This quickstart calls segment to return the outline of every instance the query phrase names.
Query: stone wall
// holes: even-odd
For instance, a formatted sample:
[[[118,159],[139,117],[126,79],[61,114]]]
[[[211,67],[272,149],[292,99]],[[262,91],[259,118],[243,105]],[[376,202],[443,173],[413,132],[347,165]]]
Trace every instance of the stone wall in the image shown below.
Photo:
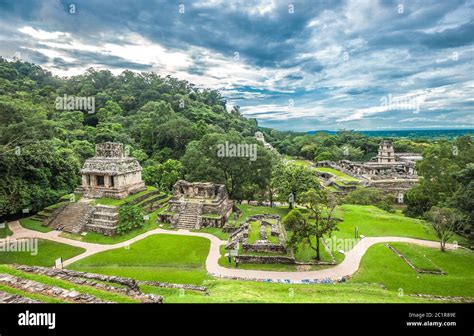
[[[219,228],[224,226],[225,222],[226,222],[225,217],[221,216],[217,218],[201,216],[201,226],[204,227],[214,227]]]
[[[267,243],[265,244],[251,244],[243,243],[242,246],[243,251],[247,253],[251,252],[264,253],[286,253],[286,249],[284,245]]]
[[[109,292],[113,292],[129,296],[144,303],[162,303],[162,297],[155,295],[142,293],[136,280],[131,278],[127,278],[116,276],[110,276],[104,275],[70,270],[35,266],[18,265],[14,267],[23,272],[43,275],[56,278],[80,285],[85,285]],[[117,284],[123,286],[123,287],[114,286],[107,284],[107,282]]]
[[[236,257],[235,257],[238,261],[240,263],[245,264],[243,263],[256,264],[293,264],[295,263],[295,259],[294,257],[286,256],[267,256],[247,255],[240,255]]]
[[[101,205],[96,205],[93,212],[90,217],[86,226],[86,231],[96,232],[104,235],[111,236],[115,235],[117,231],[118,221],[119,220],[118,207]]]
[[[81,303],[113,303],[111,302],[100,299],[92,295],[83,293],[73,290],[69,290],[52,286],[35,281],[22,278],[8,274],[0,274],[0,284],[4,284],[11,287],[34,294],[38,294],[50,297],[58,298],[58,299],[70,302]]]

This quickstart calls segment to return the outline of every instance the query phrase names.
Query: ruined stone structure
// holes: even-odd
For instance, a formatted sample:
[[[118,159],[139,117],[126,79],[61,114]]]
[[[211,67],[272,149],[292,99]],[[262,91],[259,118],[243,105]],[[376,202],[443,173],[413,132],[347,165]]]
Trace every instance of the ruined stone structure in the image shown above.
[[[263,133],[259,131],[257,131],[256,133],[255,131],[254,137],[264,145],[264,147],[270,150],[275,152],[275,153],[279,154],[277,150],[269,143],[265,140]]]
[[[81,171],[83,184],[74,191],[84,195],[80,201],[58,207],[51,216],[44,221],[43,225],[51,227],[57,230],[78,234],[84,231],[89,231],[101,233],[105,235],[114,235],[117,229],[118,221],[118,207],[102,205],[91,205],[91,198],[107,197],[117,199],[121,199],[138,192],[147,189],[141,178],[141,167],[137,160],[124,155],[123,144],[108,142],[96,145],[96,156],[86,160]]]
[[[225,223],[232,211],[233,202],[228,197],[225,185],[206,182],[199,182],[191,183],[180,179],[173,187],[173,197],[169,200],[167,211],[159,214],[158,220],[170,224],[175,227],[183,229],[198,229],[202,227],[222,227]]]
[[[379,145],[378,155],[369,162],[354,162],[347,160],[343,160],[339,161],[339,165],[343,168],[357,175],[381,176],[400,177],[417,177],[415,166],[416,161],[422,159],[422,155],[414,153],[395,153],[393,146],[390,141],[384,140]]]
[[[22,265],[16,265],[15,268],[23,272],[34,274],[42,275],[57,279],[82,286],[93,287],[100,290],[112,293],[116,293],[128,296],[143,303],[162,303],[163,299],[161,296],[141,292],[138,282],[134,279],[117,276],[110,276],[85,272],[81,272],[72,270],[65,269]],[[62,296],[68,298],[72,298],[75,302],[79,299],[84,299],[84,295],[76,291],[74,295],[66,293]],[[44,289],[39,293],[49,295],[50,288],[42,286],[37,289]],[[86,296],[87,303],[96,302],[95,300],[89,300]]]
[[[277,215],[261,214],[259,215],[254,215],[248,218],[240,227],[240,228],[230,235],[229,242],[226,246],[226,249],[235,249],[240,244],[242,244],[242,252],[273,253],[287,253],[286,244],[286,231],[281,223],[280,216]],[[249,243],[250,224],[249,223],[257,220],[260,224],[260,239],[253,243]],[[271,235],[278,238],[278,243],[273,243],[268,239],[268,233]],[[267,234],[267,227],[270,228]]]
[[[418,178],[415,167],[418,160],[422,159],[422,155],[415,153],[395,153],[391,141],[383,140],[379,146],[378,155],[368,162],[355,162],[347,160],[342,160],[338,162],[324,161],[316,163],[316,166],[328,166],[360,179],[363,181],[365,186],[374,187],[391,194],[396,197],[398,203],[403,203],[404,196],[405,192],[418,182]]]
[[[78,202],[72,202],[67,205],[59,207],[55,210],[50,218],[43,221],[43,225],[54,229],[60,231],[77,234],[87,231],[97,232],[106,235],[111,236],[116,234],[119,218],[118,207],[114,206],[99,205],[92,205],[87,198]]]
[[[141,167],[138,161],[135,159],[124,155],[123,144],[119,143],[106,142],[96,145],[96,156],[86,160],[81,171],[82,177],[82,185],[75,191],[81,193],[86,197],[95,198],[106,197],[118,199],[124,198],[131,194],[145,190],[145,185],[141,178]]]
[[[379,149],[378,154],[376,158],[378,163],[390,163],[395,162],[395,154],[393,146],[390,141],[385,140],[379,145]]]

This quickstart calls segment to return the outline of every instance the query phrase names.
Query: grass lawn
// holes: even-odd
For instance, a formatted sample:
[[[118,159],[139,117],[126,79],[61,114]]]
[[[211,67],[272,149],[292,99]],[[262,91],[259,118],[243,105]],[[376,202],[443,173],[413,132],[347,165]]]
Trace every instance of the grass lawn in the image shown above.
[[[151,186],[147,186],[147,189],[135,194],[134,194],[122,199],[115,199],[103,197],[98,199],[94,200],[94,203],[97,204],[113,206],[119,206],[127,202],[134,200],[134,199],[150,192],[156,190],[156,188]]]
[[[197,230],[191,230],[192,232],[196,232],[207,233],[211,234],[222,240],[228,240],[229,236],[229,233],[225,232],[223,232],[221,228],[211,227],[207,227]]]
[[[325,186],[324,188],[330,191],[331,192],[337,192],[339,191],[336,187],[332,186]]]
[[[5,227],[1,229],[0,230],[0,238],[6,238],[6,237],[11,235],[12,233],[13,232],[9,229],[8,222],[3,222],[5,223]]]
[[[315,261],[316,252],[312,249],[306,244],[300,244],[299,249],[295,253],[295,257],[297,261],[306,262]],[[320,246],[320,255],[321,261],[326,262],[332,262],[333,260],[328,252],[325,248],[324,244],[321,241]],[[344,259],[344,255],[336,251],[331,251],[338,264]],[[311,240],[314,241],[316,240]]]
[[[27,229],[28,229],[45,233],[53,230],[52,229],[52,228],[44,226],[42,222],[34,220],[30,217],[26,218],[24,218],[19,220],[21,226]]]
[[[401,258],[396,255],[383,244],[378,244],[371,247],[363,257],[360,268],[349,282],[356,283],[377,283],[382,284],[388,289],[394,291],[402,289],[405,294],[416,293],[449,296],[457,296],[474,297],[474,252],[463,249],[454,250],[442,252],[438,249],[414,245],[410,247],[406,244],[396,244],[397,247],[405,245],[404,249],[413,249],[419,254],[425,256],[435,265],[448,274],[442,275],[421,274],[416,272]]]
[[[358,179],[353,177],[338,170],[332,168],[326,167],[317,167],[316,170],[320,172],[325,172],[330,173],[334,175],[338,178],[344,181],[349,182],[359,182],[359,180]]]
[[[269,226],[267,225],[265,229],[266,229],[266,231],[267,239],[271,242],[269,243],[275,244],[279,244],[279,237],[271,234],[271,226]]]
[[[249,222],[249,231],[248,242],[249,244],[253,244],[258,240],[260,239],[260,222],[258,221],[253,221]]]
[[[37,245],[37,253],[35,256],[34,248],[34,244],[30,242],[33,251],[29,252],[0,251],[0,264],[10,264],[14,263],[19,264],[30,265],[45,266],[50,267],[54,266],[54,261],[61,256],[65,260],[71,258],[84,252],[83,248],[76,247],[64,244],[40,239]]]
[[[191,291],[186,291],[180,294],[179,290],[171,289],[165,289],[148,286],[142,286],[141,288],[144,292],[164,295],[164,303],[354,303],[358,302],[367,303],[405,303],[412,302],[419,303],[428,301],[423,299],[405,296],[400,298],[396,292],[383,289],[378,285],[364,284],[317,284],[305,285],[270,283],[243,281],[221,280],[210,280],[203,284],[209,288],[209,295]]]
[[[205,280],[210,278],[205,269],[205,262],[210,246],[209,240],[201,237],[181,236],[161,234],[148,237],[133,244],[127,249],[123,248],[102,252],[80,260],[68,267],[72,269],[97,273],[130,277],[140,280],[152,280],[179,283],[200,284]]]
[[[421,248],[417,244],[395,243],[390,243],[389,245],[397,250],[402,254],[417,268],[421,270],[436,271],[443,271],[425,254],[425,250]]]
[[[311,162],[307,161],[308,160],[296,159],[290,159],[289,162],[291,164],[298,166],[310,167],[311,166]]]
[[[350,205],[346,204],[338,207],[336,215],[344,221],[338,224],[339,230],[332,233],[335,238],[354,238],[355,227],[358,227],[359,235],[363,235],[368,237],[387,236],[392,236],[407,237],[430,240],[438,240],[432,230],[425,225],[424,221],[407,217],[399,212],[395,213],[389,213],[374,206]],[[455,236],[452,241],[456,240],[461,244],[467,240],[459,236]]]

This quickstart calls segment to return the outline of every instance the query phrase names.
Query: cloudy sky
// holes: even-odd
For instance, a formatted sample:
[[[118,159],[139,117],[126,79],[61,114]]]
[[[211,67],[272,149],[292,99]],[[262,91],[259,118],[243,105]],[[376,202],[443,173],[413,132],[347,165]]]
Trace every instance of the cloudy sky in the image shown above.
[[[79,0],[8,1],[2,0],[0,4],[0,56],[11,60],[14,56],[41,65],[61,77],[79,74],[89,67],[108,69],[117,74],[126,69],[137,71],[152,71],[164,75],[170,74],[202,86],[221,90],[230,105],[239,105],[246,116],[257,118],[261,126],[303,131],[347,128],[359,130],[430,128],[474,128],[474,0],[406,0],[384,1],[361,0],[353,1],[322,0],[292,1],[266,0],[161,0],[157,1]]]

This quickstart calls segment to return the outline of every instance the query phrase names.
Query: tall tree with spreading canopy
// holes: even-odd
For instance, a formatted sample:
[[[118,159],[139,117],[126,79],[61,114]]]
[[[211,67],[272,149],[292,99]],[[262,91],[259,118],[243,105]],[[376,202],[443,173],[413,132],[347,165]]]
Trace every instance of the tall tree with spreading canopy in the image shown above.
[[[336,202],[332,195],[323,189],[310,189],[300,195],[300,202],[311,212],[309,217],[304,216],[298,209],[293,209],[283,220],[284,226],[291,232],[287,245],[297,251],[302,246],[309,246],[316,254],[315,259],[321,261],[320,248],[321,239],[326,235],[330,236],[334,230],[337,230],[336,221],[334,215],[334,211],[336,206]]]
[[[273,180],[272,182],[275,187],[278,197],[282,201],[288,201],[289,196],[292,195],[295,203],[297,203],[299,194],[304,192],[312,188],[315,189],[319,189],[320,184],[314,172],[310,169],[304,166],[293,165],[282,162],[275,167],[275,171],[273,175]],[[289,207],[293,209],[293,203],[289,202]]]
[[[432,209],[426,213],[425,216],[436,235],[440,241],[440,247],[441,251],[445,251],[445,247],[448,240],[455,235],[455,233],[460,231],[464,229],[466,224],[465,222],[465,218],[458,210],[444,207],[435,207],[430,208]]]

